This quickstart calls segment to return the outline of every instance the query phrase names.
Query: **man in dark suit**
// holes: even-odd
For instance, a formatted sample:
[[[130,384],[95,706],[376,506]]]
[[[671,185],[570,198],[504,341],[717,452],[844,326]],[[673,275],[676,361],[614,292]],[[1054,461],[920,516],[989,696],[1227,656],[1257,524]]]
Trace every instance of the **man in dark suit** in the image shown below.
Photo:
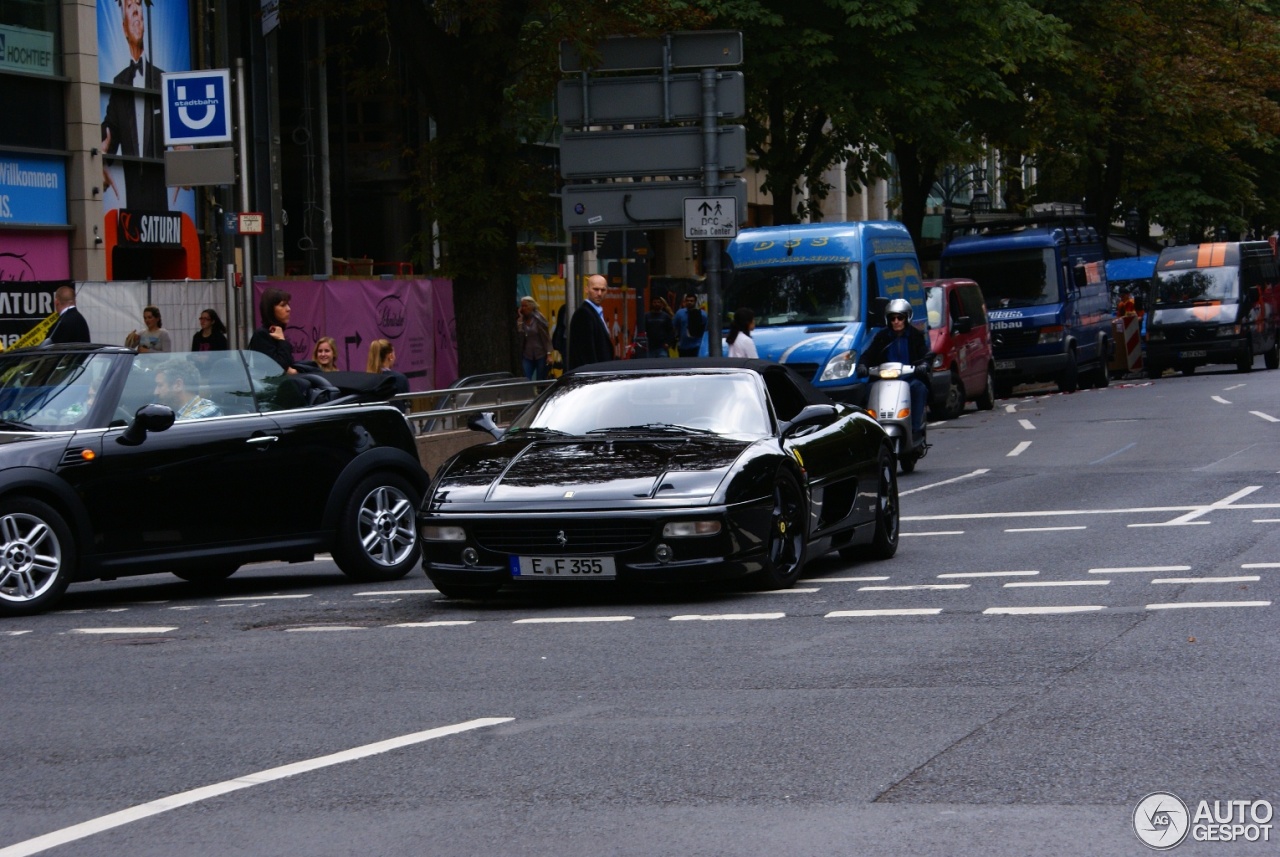
[[[71,286],[60,286],[54,291],[54,308],[59,314],[59,319],[55,324],[49,335],[50,342],[59,344],[63,343],[90,342],[90,332],[86,321],[75,306],[75,292]]]
[[[116,89],[111,92],[102,126],[102,151],[104,155],[117,154],[128,156],[157,158],[163,155],[163,133],[161,109],[157,95]],[[132,60],[113,80],[115,86],[149,90],[161,90],[162,73],[144,52],[145,25],[142,0],[119,0],[122,12],[122,25]],[[125,177],[126,204],[129,209],[168,210],[162,165],[132,161],[121,161]],[[108,189],[119,193],[104,164],[104,198]]]
[[[603,316],[603,301],[607,291],[607,279],[601,275],[593,275],[587,280],[585,300],[571,318],[569,332],[568,368],[572,369],[582,365],[614,359],[613,342]]]

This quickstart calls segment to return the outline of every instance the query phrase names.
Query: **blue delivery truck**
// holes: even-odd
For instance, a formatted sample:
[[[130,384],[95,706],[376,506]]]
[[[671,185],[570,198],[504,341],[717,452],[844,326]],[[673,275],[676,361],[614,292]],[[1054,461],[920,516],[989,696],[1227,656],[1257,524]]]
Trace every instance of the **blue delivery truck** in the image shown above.
[[[756,328],[752,335],[760,357],[789,365],[831,398],[861,406],[867,401],[867,382],[855,375],[859,358],[878,329],[884,326],[883,309],[890,299],[902,298],[912,303],[915,323],[923,327],[925,320],[925,296],[919,262],[910,235],[902,224],[888,220],[762,227],[743,230],[727,249],[732,267],[722,302],[727,314],[744,305],[755,312]]]
[[[969,278],[977,282],[986,301],[993,348],[997,396],[1007,397],[1016,383],[1055,382],[1061,392],[1073,392],[1083,386],[1108,386],[1108,365],[1112,351],[1111,324],[1111,299],[1108,291],[1103,240],[1080,214],[1037,213],[1029,215],[988,216],[957,227],[964,233],[953,237],[942,252],[940,263],[943,278]]]

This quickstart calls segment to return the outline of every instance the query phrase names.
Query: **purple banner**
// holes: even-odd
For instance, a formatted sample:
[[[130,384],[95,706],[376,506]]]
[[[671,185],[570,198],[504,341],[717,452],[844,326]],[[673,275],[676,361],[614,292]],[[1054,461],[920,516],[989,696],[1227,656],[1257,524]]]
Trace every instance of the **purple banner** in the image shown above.
[[[458,376],[451,280],[435,279],[312,281],[254,281],[254,306],[266,287],[281,288],[291,294],[291,321],[285,335],[292,345],[295,361],[310,360],[317,339],[326,335],[336,339],[338,367],[347,371],[365,371],[371,343],[381,338],[390,341],[396,354],[395,370],[407,375],[412,392],[448,387]]]

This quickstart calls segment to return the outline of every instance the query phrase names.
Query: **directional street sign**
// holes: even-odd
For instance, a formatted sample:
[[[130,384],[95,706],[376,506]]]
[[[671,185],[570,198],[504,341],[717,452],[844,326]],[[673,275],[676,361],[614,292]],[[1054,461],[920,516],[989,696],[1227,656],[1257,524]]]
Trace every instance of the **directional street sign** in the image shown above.
[[[565,132],[561,142],[561,175],[566,179],[611,177],[693,175],[701,173],[705,163],[703,130],[698,125],[670,128],[650,128],[616,131]],[[741,172],[746,166],[746,141],[744,125],[726,125],[717,127],[719,171],[724,172]]]
[[[737,236],[739,229],[737,200],[734,196],[726,197],[690,197],[684,199],[684,237],[691,240],[704,239],[733,238]]]
[[[661,76],[599,77],[560,80],[557,87],[557,101],[560,123],[567,127],[697,121],[703,118],[703,95],[700,75],[695,73],[669,75],[665,85]],[[729,71],[716,73],[715,106],[717,119],[735,119],[745,114],[745,89],[743,72]]]
[[[683,226],[682,213],[685,199],[704,194],[702,182],[698,180],[676,181],[616,182],[564,186],[562,193],[562,213],[565,230],[572,232],[620,229],[650,229],[677,228]],[[737,211],[746,211],[746,181],[741,178],[722,179],[716,193],[718,198],[734,199]]]
[[[618,36],[604,38],[595,44],[595,57],[582,55],[576,46],[566,41],[560,45],[560,67],[562,72],[660,70],[664,68],[664,49],[670,47],[670,68],[702,68],[738,65],[742,63],[742,35],[740,31],[708,30],[679,32],[657,37],[640,37]]]

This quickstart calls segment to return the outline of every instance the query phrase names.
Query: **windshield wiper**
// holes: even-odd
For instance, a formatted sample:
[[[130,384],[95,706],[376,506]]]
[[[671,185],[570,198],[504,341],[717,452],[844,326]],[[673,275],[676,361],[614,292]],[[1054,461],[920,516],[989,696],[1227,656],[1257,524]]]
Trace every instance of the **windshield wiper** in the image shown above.
[[[715,432],[707,429],[667,423],[651,423],[638,425],[618,427],[608,427],[591,430],[587,434],[595,434],[609,432],[657,433],[664,434],[715,434]]]
[[[513,430],[508,434],[531,434],[550,435],[568,437],[576,436],[570,433],[547,427],[529,427],[527,428],[518,428]]]
[[[35,427],[29,424],[19,421],[4,419],[0,419],[0,430],[36,431]]]

